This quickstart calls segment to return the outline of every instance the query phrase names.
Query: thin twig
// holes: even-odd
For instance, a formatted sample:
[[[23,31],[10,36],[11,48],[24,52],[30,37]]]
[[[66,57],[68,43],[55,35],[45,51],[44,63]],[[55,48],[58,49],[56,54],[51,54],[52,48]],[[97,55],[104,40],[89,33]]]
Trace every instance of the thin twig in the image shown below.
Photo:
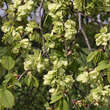
[[[31,70],[28,70],[26,71],[19,76],[18,81],[27,73]]]
[[[65,51],[67,57],[68,48],[66,40],[64,39]]]
[[[82,25],[81,12],[79,12],[78,15],[79,26],[79,30],[82,34],[84,38],[90,52],[92,51],[92,49],[89,42],[88,38],[82,26]]]
[[[82,25],[81,22],[82,24],[81,19],[82,21],[81,17],[81,13],[79,11],[78,15],[79,27],[79,32],[82,28]]]

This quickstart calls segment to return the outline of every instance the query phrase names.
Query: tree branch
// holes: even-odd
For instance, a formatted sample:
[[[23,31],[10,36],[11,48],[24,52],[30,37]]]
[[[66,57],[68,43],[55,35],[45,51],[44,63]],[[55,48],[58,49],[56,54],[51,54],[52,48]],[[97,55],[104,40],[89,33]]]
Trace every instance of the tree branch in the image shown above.
[[[92,51],[92,49],[89,42],[88,38],[82,26],[82,23],[81,12],[79,12],[78,15],[79,26],[79,30],[82,34],[84,38],[90,52]]]

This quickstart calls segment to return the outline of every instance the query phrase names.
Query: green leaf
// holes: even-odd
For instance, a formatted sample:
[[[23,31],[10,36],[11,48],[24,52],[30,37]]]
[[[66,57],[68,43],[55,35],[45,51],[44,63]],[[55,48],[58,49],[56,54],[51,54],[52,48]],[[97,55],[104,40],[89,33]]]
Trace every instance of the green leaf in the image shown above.
[[[67,99],[63,99],[63,109],[61,110],[69,110],[69,106],[66,100]]]
[[[110,84],[110,72],[108,72],[107,75],[107,79]]]
[[[28,76],[27,74],[24,80],[27,86],[30,86],[32,79],[32,75],[30,73]]]
[[[14,80],[13,84],[14,82],[14,86],[15,85],[19,87],[21,87],[21,83],[17,80]]]
[[[60,100],[56,103],[55,108],[55,110],[64,110],[62,109],[63,105],[62,100]]]
[[[9,51],[7,47],[0,47],[0,57],[1,57],[7,54],[8,52]]]
[[[33,80],[33,86],[37,88],[38,88],[39,84],[38,79],[37,81],[36,77],[32,76]]]
[[[84,9],[85,4],[84,0],[74,0],[74,8],[78,10],[79,11],[85,10]]]
[[[0,89],[0,105],[5,107],[6,108],[12,108],[14,104],[14,96],[13,95],[9,90],[5,89]]]
[[[0,80],[5,74],[5,70],[1,65],[0,68]]]
[[[106,33],[107,31],[107,27],[106,26],[102,28],[101,27],[100,33]]]
[[[96,69],[98,71],[104,70],[105,69],[110,68],[110,63],[109,65],[107,61],[101,61],[98,65]]]
[[[0,105],[0,110],[4,110],[4,107]]]
[[[5,75],[5,80],[3,81],[3,85],[5,85],[5,86],[12,80],[13,76],[13,74],[9,74]]]
[[[52,95],[50,104],[52,104],[56,102],[62,98],[63,96],[63,94],[56,94]]]
[[[97,49],[96,51],[90,53],[87,57],[87,62],[91,62],[93,59],[98,53]]]
[[[10,84],[14,86],[16,86],[21,87],[21,83],[17,80],[15,75],[11,73],[10,73],[6,75],[5,78],[5,79],[2,84],[4,85],[2,86],[6,86],[9,85],[10,87]]]
[[[14,67],[15,63],[15,62],[11,56],[3,56],[1,60],[1,63],[4,68],[8,70],[10,70]]]

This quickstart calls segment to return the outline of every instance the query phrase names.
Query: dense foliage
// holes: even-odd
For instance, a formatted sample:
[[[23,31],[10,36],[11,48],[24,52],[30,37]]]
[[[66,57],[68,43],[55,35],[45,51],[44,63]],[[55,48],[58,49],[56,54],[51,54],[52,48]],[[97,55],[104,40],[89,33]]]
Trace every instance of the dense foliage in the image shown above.
[[[4,11],[5,15],[0,17],[0,110],[109,110],[110,102],[110,32],[109,34],[110,29],[109,20],[108,22],[110,11],[110,0],[0,0],[0,9]],[[96,18],[100,15],[100,19]],[[5,4],[5,10],[3,7]]]

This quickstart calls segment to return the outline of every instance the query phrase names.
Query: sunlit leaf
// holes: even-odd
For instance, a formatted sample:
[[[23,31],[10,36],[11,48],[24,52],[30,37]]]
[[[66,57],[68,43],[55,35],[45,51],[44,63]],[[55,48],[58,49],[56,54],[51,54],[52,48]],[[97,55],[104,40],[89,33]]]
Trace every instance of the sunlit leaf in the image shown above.
[[[101,61],[98,65],[96,69],[99,71],[109,68],[110,68],[110,64],[106,61]]]
[[[53,95],[52,95],[50,104],[54,103],[61,99],[63,96],[63,94],[55,94]]]

